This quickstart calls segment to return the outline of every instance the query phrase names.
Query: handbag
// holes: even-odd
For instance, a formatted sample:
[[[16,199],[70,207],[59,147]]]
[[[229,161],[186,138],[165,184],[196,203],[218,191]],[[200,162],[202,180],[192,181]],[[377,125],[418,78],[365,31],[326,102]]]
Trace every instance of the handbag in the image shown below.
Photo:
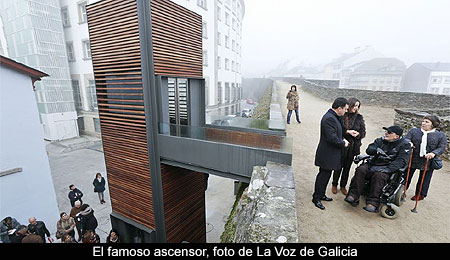
[[[443,163],[441,158],[438,156],[436,156],[431,162],[431,168],[435,170],[438,170],[442,168],[443,167]]]

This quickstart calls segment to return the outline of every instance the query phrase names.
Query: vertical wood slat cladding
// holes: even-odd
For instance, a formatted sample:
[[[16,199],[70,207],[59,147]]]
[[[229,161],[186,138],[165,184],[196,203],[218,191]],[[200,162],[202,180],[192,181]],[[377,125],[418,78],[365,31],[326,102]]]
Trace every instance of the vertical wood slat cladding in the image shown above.
[[[127,0],[119,1],[105,0],[95,5],[89,6],[87,10],[91,49],[100,119],[105,160],[112,206],[113,211],[150,228],[155,229],[147,143],[145,114],[142,87],[142,80],[137,5],[135,0]]]
[[[113,211],[150,228],[155,229],[145,116],[137,7],[136,0],[103,0],[87,8],[91,49],[105,158]],[[202,78],[202,17],[179,6],[168,0],[151,0],[153,51],[155,75],[170,77]],[[163,194],[167,240],[169,242],[206,242],[205,190],[205,174],[199,173],[176,167],[161,165]]]

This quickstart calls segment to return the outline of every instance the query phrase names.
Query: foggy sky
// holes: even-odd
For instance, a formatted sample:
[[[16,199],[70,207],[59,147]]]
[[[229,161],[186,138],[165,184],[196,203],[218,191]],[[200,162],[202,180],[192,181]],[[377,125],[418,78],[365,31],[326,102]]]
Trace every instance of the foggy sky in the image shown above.
[[[394,57],[400,59],[408,66],[416,62],[450,62],[450,0],[245,0],[245,6],[246,10],[243,22],[242,61],[242,72],[244,77],[258,76],[268,71],[284,61],[292,58],[298,63],[302,62],[306,65],[322,65],[330,62],[344,53],[351,53],[357,47],[371,46],[387,57]]]

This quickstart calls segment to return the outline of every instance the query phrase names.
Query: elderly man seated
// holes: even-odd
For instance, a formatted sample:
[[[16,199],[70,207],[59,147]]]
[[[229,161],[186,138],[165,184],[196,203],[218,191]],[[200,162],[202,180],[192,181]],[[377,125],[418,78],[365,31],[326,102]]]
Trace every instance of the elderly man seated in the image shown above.
[[[368,163],[363,164],[357,168],[354,176],[351,182],[348,194],[344,200],[353,206],[357,206],[359,203],[359,197],[363,191],[366,179],[370,180],[370,186],[368,194],[366,198],[366,203],[365,210],[373,213],[378,212],[378,209],[383,186],[387,183],[391,174],[407,166],[411,147],[409,142],[402,137],[403,131],[401,127],[397,126],[392,126],[388,127],[384,127],[385,133],[383,137],[378,138],[371,144],[367,148],[366,153],[371,156]]]

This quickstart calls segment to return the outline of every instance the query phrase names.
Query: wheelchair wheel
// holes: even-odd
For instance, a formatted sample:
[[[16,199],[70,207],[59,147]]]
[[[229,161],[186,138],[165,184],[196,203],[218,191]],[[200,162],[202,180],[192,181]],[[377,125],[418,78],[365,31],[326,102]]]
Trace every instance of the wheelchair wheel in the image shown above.
[[[394,219],[398,217],[400,213],[399,207],[393,204],[387,205],[384,204],[381,208],[380,211],[381,216],[382,216],[389,219]]]
[[[403,203],[402,198],[404,189],[404,185],[401,185],[400,189],[399,189],[395,195],[393,203],[397,206],[400,207]]]

